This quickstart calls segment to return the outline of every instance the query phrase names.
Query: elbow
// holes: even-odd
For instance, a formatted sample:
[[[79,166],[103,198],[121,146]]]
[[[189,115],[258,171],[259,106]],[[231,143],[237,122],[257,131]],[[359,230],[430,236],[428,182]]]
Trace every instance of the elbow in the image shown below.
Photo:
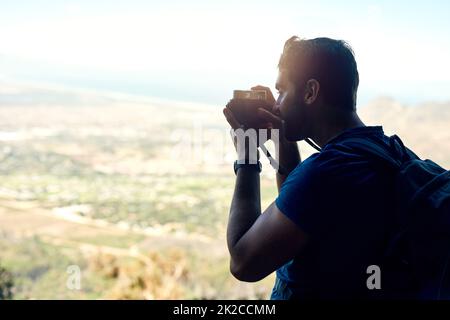
[[[233,259],[231,259],[230,264],[230,272],[233,276],[235,278],[240,281],[246,281],[245,278],[245,276],[240,267],[238,267],[237,263],[233,262]]]
[[[260,277],[257,272],[256,272],[250,268],[241,263],[241,264],[234,262],[232,258],[230,264],[230,271],[234,278],[235,278],[240,281],[247,282],[256,282],[262,279],[264,277]]]

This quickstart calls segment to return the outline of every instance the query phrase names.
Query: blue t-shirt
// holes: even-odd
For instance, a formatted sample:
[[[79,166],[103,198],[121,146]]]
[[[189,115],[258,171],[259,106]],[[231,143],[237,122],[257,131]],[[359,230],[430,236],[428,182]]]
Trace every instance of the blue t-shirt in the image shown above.
[[[319,152],[314,154],[299,164],[289,175],[283,184],[276,202],[277,208],[309,235],[309,241],[302,253],[277,270],[277,279],[270,299],[303,298],[365,298],[373,296],[373,290],[368,289],[366,283],[369,276],[366,269],[371,265],[379,265],[387,244],[390,232],[394,222],[393,175],[377,160],[361,154],[339,148],[348,137],[362,136],[368,139],[374,139],[384,143],[389,142],[381,126],[369,126],[348,129],[332,139]]]

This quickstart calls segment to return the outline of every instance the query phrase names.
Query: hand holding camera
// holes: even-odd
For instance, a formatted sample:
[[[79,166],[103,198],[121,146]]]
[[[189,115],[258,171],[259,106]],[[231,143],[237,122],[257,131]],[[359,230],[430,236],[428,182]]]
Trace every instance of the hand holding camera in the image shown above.
[[[236,133],[238,129],[246,130],[251,129],[256,129],[256,140],[251,138],[250,144],[254,146],[248,148],[254,150],[260,147],[269,160],[271,165],[279,172],[284,171],[263,145],[269,139],[273,139],[275,144],[278,144],[280,139],[284,141],[283,122],[279,115],[272,113],[277,111],[274,107],[276,102],[269,88],[261,86],[256,86],[249,91],[239,90],[235,90],[233,98],[227,105],[223,112],[228,122],[232,128],[231,133],[234,144],[237,151],[239,160],[242,156],[247,160],[249,151],[246,147],[240,149]],[[268,129],[263,139],[259,134],[259,129]],[[272,131],[273,128],[277,131],[275,135]],[[257,157],[259,160],[259,151]]]
[[[241,128],[244,129],[269,129],[268,134],[268,139],[271,139],[271,129],[278,129],[280,134],[276,136],[280,139],[284,139],[283,130],[283,124],[281,119],[274,108],[276,102],[270,88],[262,86],[254,86],[249,91],[239,90],[235,90],[233,98],[229,102],[224,110],[224,114],[227,120],[233,129]]]
[[[233,97],[228,103],[226,107],[232,114],[239,124],[246,129],[262,129],[267,128],[267,123],[258,116],[258,109],[262,108],[271,112],[275,100],[268,99],[268,95],[266,90],[260,90],[251,88],[253,90],[234,90]]]

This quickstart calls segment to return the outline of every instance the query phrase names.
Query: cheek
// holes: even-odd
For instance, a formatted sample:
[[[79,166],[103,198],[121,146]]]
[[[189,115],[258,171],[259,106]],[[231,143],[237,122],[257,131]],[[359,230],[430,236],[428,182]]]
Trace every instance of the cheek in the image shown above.
[[[282,105],[280,109],[281,114],[284,120],[290,122],[294,120],[294,121],[298,120],[296,119],[299,115],[299,108],[298,104],[296,104],[294,99],[291,97],[286,97],[284,100]]]
[[[285,109],[281,111],[283,111],[282,116],[285,121],[285,127],[288,138],[292,138],[289,140],[297,140],[301,136],[302,136],[305,129],[305,126],[307,122],[306,118],[304,114],[304,108],[301,104],[290,102],[292,103],[284,105]]]
[[[286,121],[290,113],[292,113],[292,107],[293,102],[291,98],[288,96],[284,96],[284,97],[280,99],[280,104],[279,102],[280,107],[279,110],[283,119]]]

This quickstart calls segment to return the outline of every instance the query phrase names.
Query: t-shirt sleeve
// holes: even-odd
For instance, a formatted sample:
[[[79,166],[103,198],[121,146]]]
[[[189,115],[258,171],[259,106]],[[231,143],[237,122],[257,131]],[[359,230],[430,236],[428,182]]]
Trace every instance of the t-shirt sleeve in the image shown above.
[[[334,201],[329,196],[333,194],[330,189],[330,183],[325,182],[326,178],[321,165],[319,165],[318,154],[315,154],[302,162],[292,171],[283,184],[279,194],[275,201],[277,206],[280,211],[295,223],[305,232],[311,235],[316,235],[322,232],[329,221],[330,206],[332,206]]]

